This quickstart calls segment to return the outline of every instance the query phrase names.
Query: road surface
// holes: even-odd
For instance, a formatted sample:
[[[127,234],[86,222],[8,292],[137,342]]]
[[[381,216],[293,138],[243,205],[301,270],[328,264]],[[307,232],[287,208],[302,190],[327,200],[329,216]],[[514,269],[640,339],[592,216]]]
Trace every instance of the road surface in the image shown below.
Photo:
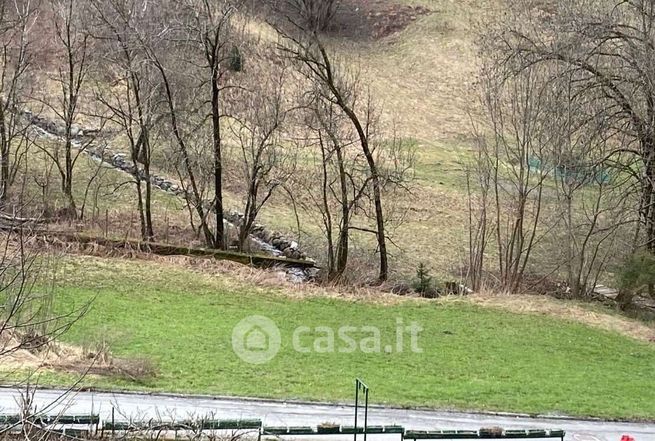
[[[204,416],[220,419],[239,419],[250,418],[261,419],[265,425],[274,426],[296,425],[313,426],[326,422],[352,425],[354,413],[353,406],[274,401],[247,399],[164,395],[93,392],[78,392],[62,398],[62,390],[38,390],[35,394],[34,404],[47,414],[88,414],[92,412],[99,415],[104,420],[110,418],[114,406],[116,420],[145,420],[153,418],[165,420],[179,420],[187,418]],[[372,407],[369,411],[369,424],[374,425],[400,424],[407,429],[423,430],[438,429],[477,429],[481,427],[497,426],[520,429],[535,428],[561,428],[567,431],[566,441],[620,441],[622,435],[629,434],[637,441],[655,441],[655,425],[651,424],[586,421],[558,418],[537,418],[510,416],[498,416],[426,410],[412,410],[392,408]],[[14,389],[0,388],[0,413],[18,412],[19,393]],[[398,436],[385,435],[376,437],[397,440]],[[351,440],[350,436],[341,438]],[[322,437],[316,441],[326,440]]]

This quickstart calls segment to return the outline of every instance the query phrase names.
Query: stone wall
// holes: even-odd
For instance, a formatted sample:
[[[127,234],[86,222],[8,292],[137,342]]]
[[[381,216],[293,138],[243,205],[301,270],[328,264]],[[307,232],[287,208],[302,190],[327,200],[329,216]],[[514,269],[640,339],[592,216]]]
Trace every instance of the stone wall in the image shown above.
[[[74,125],[71,130],[73,137],[73,146],[78,149],[82,149],[87,154],[95,159],[111,166],[116,169],[129,174],[145,181],[147,177],[144,171],[127,158],[127,154],[115,152],[107,145],[100,146],[95,140],[100,130],[89,128],[84,128]],[[251,239],[264,251],[276,256],[294,259],[307,259],[306,255],[299,247],[298,243],[278,232],[269,230],[263,225],[257,223],[252,227]],[[65,127],[41,116],[32,114],[29,110],[24,110],[19,113],[28,123],[40,130],[42,134],[52,137],[60,138],[65,135]],[[150,173],[149,179],[152,186],[160,190],[187,200],[192,200],[192,193],[183,187],[180,183],[166,177]],[[243,220],[243,215],[235,211],[227,211],[224,216],[226,221],[238,228]],[[207,200],[204,205],[211,208],[211,203]]]

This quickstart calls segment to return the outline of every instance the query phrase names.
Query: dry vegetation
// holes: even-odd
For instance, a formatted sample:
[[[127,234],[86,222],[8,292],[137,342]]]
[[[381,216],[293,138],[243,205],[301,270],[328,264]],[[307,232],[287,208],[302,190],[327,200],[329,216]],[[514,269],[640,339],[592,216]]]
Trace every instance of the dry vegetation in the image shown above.
[[[415,167],[416,181],[410,194],[404,195],[397,203],[405,214],[402,226],[391,231],[394,243],[390,250],[395,278],[401,279],[413,274],[419,261],[425,261],[433,272],[444,278],[456,278],[466,259],[466,196],[464,163],[468,162],[473,148],[471,137],[469,112],[475,105],[477,99],[474,90],[477,69],[473,25],[492,9],[493,3],[436,1],[402,1],[398,2],[371,2],[375,5],[402,4],[423,7],[430,12],[421,14],[404,29],[377,39],[349,35],[333,36],[330,42],[338,51],[340,58],[362,72],[380,106],[385,128],[394,128],[399,136],[408,138],[415,146],[417,157]],[[261,214],[262,222],[275,228],[297,234],[295,215],[285,195],[277,195]],[[317,244],[320,233],[314,219],[301,212],[302,228],[301,241],[310,247]],[[275,32],[265,24],[250,22],[250,31],[267,39],[275,39]],[[373,244],[367,235],[355,235],[357,247],[368,248]],[[240,198],[232,187],[227,194],[232,204]]]
[[[517,294],[513,295],[493,293],[478,293],[468,298],[471,302],[482,306],[501,309],[522,314],[533,314],[544,315],[563,319],[569,321],[581,323],[597,328],[615,332],[639,340],[649,342],[655,342],[655,327],[646,323],[628,318],[600,307],[595,307],[586,303],[578,303],[560,300],[547,296],[523,295]]]
[[[490,7],[471,2],[385,0],[368,2],[346,1],[338,19],[344,22],[342,30],[331,34],[329,44],[337,50],[337,59],[360,72],[380,109],[383,129],[390,135],[394,133],[416,149],[415,171],[417,179],[409,194],[391,198],[404,215],[402,227],[389,226],[393,243],[389,244],[393,279],[402,279],[413,274],[419,261],[425,261],[434,272],[445,278],[456,277],[465,260],[464,249],[466,209],[462,161],[467,161],[471,147],[467,113],[473,101],[472,85],[475,80],[476,65],[472,26]],[[139,217],[135,212],[136,192],[129,176],[103,169],[87,191],[85,180],[98,169],[94,163],[82,157],[75,166],[74,194],[79,202],[87,192],[85,223],[75,228],[113,236],[139,236]],[[293,236],[299,235],[301,244],[319,258],[322,254],[321,234],[315,218],[300,211],[301,231],[297,231],[296,216],[286,194],[277,191],[259,215],[262,223]],[[188,226],[188,215],[180,199],[153,189],[155,200],[153,211],[156,239],[185,244],[200,243]],[[67,201],[58,191],[60,184],[56,171],[49,169],[44,155],[32,146],[29,163],[19,175],[36,205],[48,204],[53,212],[63,208]],[[243,210],[247,188],[239,178],[239,164],[228,156],[224,199],[226,209]],[[99,120],[88,115],[102,113],[92,93],[104,93],[103,78],[93,78],[80,103],[79,124],[94,127],[102,124]],[[177,178],[168,154],[169,140],[159,137],[153,140],[153,172]],[[270,44],[276,41],[275,31],[262,21],[247,20],[240,24],[254,43],[253,50],[257,51],[257,42]],[[39,85],[41,95],[28,104],[47,117],[53,117],[53,111],[41,102],[54,101],[59,88],[57,82],[47,76]],[[360,267],[372,259],[373,236],[353,232],[354,264]],[[129,153],[128,141],[113,123],[106,122],[107,140],[113,151]],[[42,183],[47,173],[52,182],[47,194],[36,184],[35,174]],[[342,32],[353,27],[362,29],[361,34]],[[238,149],[228,148],[228,155],[239,155]],[[401,25],[388,28],[395,17]],[[245,67],[251,72],[253,68],[245,59]],[[257,66],[258,70],[268,70],[269,66]]]
[[[450,335],[434,317],[450,321],[470,350],[458,345],[448,361],[460,361],[459,349],[474,355],[487,350],[500,359],[489,364],[501,370],[499,376],[482,367],[473,382],[490,374],[492,389],[511,376],[513,394],[527,396],[521,389],[532,376],[530,369],[548,369],[543,360],[530,360],[531,368],[508,376],[501,352],[509,348],[519,357],[535,355],[520,347],[535,338],[538,344],[566,349],[577,356],[605,339],[618,339],[649,352],[655,339],[654,326],[625,317],[606,306],[534,295],[481,293],[427,300],[414,293],[404,296],[394,294],[414,276],[419,263],[424,263],[437,282],[465,280],[464,269],[468,263],[468,200],[466,174],[475,148],[470,115],[478,112],[479,93],[475,89],[479,68],[474,39],[476,23],[495,13],[496,2],[407,0],[346,0],[350,15],[359,3],[365,16],[341,15],[337,18],[362,29],[362,33],[327,31],[326,46],[336,54],[334,60],[346,72],[360,74],[357,85],[372,93],[380,118],[378,142],[386,147],[398,140],[417,154],[412,169],[415,179],[405,191],[384,193],[386,207],[398,215],[387,224],[391,279],[372,288],[373,261],[377,258],[371,197],[360,209],[357,226],[370,231],[352,231],[349,267],[342,279],[321,285],[291,283],[282,269],[262,270],[208,258],[160,256],[87,244],[53,243],[34,236],[25,240],[28,249],[66,254],[58,263],[57,307],[77,304],[101,293],[98,308],[73,333],[37,348],[22,347],[16,334],[3,333],[0,345],[18,348],[2,360],[2,370],[45,370],[57,384],[88,373],[102,385],[174,390],[254,394],[243,378],[254,375],[235,361],[220,368],[229,374],[215,380],[216,349],[207,347],[207,331],[217,342],[229,333],[231,322],[222,320],[215,329],[201,329],[196,326],[213,326],[217,316],[235,319],[241,312],[273,311],[286,326],[305,314],[308,303],[319,321],[327,310],[336,324],[360,308],[378,319],[400,312],[418,310],[434,336]],[[61,180],[45,156],[60,147],[55,141],[41,137],[30,149],[29,158],[17,172],[13,202],[29,215],[52,214],[52,229],[84,231],[100,236],[145,238],[137,209],[136,179],[82,156],[74,167],[73,194],[83,215],[76,219],[57,216],[70,202],[60,193]],[[196,224],[189,226],[195,210],[211,197],[210,131],[195,130],[194,124],[204,124],[206,114],[180,114],[190,143],[199,149],[198,169],[206,183],[194,206],[169,192],[153,189],[152,217],[155,240],[190,245],[211,243]],[[289,192],[277,191],[258,214],[257,221],[297,239],[307,253],[320,259],[326,247],[318,216],[291,203]],[[246,57],[244,70],[251,77],[237,86],[255,89],[257,81],[281,67],[266,57],[280,35],[269,24],[236,16],[236,27],[245,34],[244,53],[264,62],[252,66]],[[222,205],[228,210],[243,210],[252,183],[244,180],[243,148],[235,133],[239,125],[231,120],[223,125],[225,162]],[[169,176],[177,183],[183,181],[178,151],[184,143],[174,146],[167,119],[152,137],[152,174]],[[278,154],[296,154],[293,172],[306,182],[315,183],[322,159],[306,145],[297,146],[289,135]],[[104,137],[113,151],[135,156],[134,143],[115,121],[106,123]],[[284,92],[289,101],[297,98],[307,79],[297,72],[273,92]],[[99,126],[94,95],[84,95],[79,123]],[[310,380],[325,390],[309,398],[323,399],[342,398],[331,390],[336,368],[327,375]],[[126,85],[118,81],[109,86],[101,76],[93,78],[95,95],[109,94]],[[603,374],[626,376],[619,381],[633,381],[628,372],[610,372],[604,368],[608,355],[599,350],[593,364]],[[417,395],[407,398],[407,403],[441,404],[416,385]],[[465,378],[454,402],[467,405],[473,383]],[[485,323],[471,344],[466,325],[480,315]],[[477,402],[481,408],[507,407],[515,398],[505,393],[497,403]],[[272,372],[285,378],[296,364],[291,353],[289,365]],[[271,395],[307,394],[302,385],[297,389],[277,390]],[[495,339],[500,334],[497,352],[485,346],[485,338]],[[602,403],[583,412],[612,414]],[[388,392],[390,398],[400,387],[393,372]],[[292,202],[310,204],[312,195],[298,194]],[[54,95],[57,85],[45,80],[43,90]],[[239,111],[256,111],[261,101],[254,101]],[[230,229],[224,238],[234,247],[236,232]],[[517,321],[526,340],[512,336]],[[174,316],[176,335],[172,336],[167,314]],[[389,367],[371,365],[371,376]],[[569,370],[570,359],[554,368]],[[436,337],[431,357],[439,358]],[[264,185],[277,186],[276,179],[263,180]],[[358,150],[345,156],[352,160],[362,153]],[[173,115],[176,100],[167,97]],[[542,337],[540,325],[553,331]],[[204,364],[188,363],[198,355]],[[432,381],[438,373],[428,372],[425,377]],[[579,411],[579,402],[566,409]],[[184,101],[185,87],[177,85]],[[143,327],[143,313],[150,319]],[[397,160],[390,152],[384,159]],[[42,115],[54,117],[46,108]]]
[[[406,280],[414,275],[417,265],[422,261],[440,281],[459,279],[467,262],[467,202],[465,168],[473,158],[474,144],[469,115],[478,111],[479,94],[475,87],[479,68],[475,38],[477,27],[484,24],[488,17],[497,14],[500,2],[406,0],[344,1],[345,11],[337,18],[347,24],[361,23],[362,33],[328,31],[328,45],[336,51],[335,59],[357,73],[361,71],[363,88],[369,86],[381,114],[382,126],[387,137],[395,135],[416,149],[415,178],[409,193],[391,194],[388,199],[402,215],[402,224],[389,226],[392,280]],[[104,171],[91,188],[90,200],[100,194],[98,206],[91,208],[85,224],[75,226],[95,233],[116,236],[137,236],[139,219],[135,212],[136,197],[133,184],[126,184],[128,177],[112,171]],[[301,210],[297,213],[284,192],[278,191],[262,209],[258,220],[271,228],[299,238],[302,246],[316,257],[322,257],[324,245],[317,218]],[[188,227],[188,215],[180,198],[154,190],[153,220],[156,239],[186,244],[201,242],[201,238]],[[239,150],[226,134],[226,182],[224,190],[224,204],[227,209],[242,209],[245,205],[246,183],[240,178]],[[274,29],[261,20],[239,17],[234,20],[247,37],[246,52],[257,60],[266,59],[266,52],[278,37]],[[353,232],[352,274],[358,274],[349,281],[357,283],[370,280],[370,272],[362,270],[375,259],[374,236]],[[177,178],[170,156],[170,140],[158,135],[153,141],[153,172]],[[108,142],[115,151],[129,152],[127,140],[113,124],[107,123]],[[31,195],[40,192],[29,176],[42,172],[44,166],[38,158],[24,171]],[[275,63],[258,63],[253,67],[245,58],[245,72],[259,75],[275,68]],[[307,166],[317,156],[314,152],[300,159],[298,174],[315,172]],[[83,159],[77,165],[76,173],[81,177],[94,172],[93,164]],[[389,29],[385,26],[394,14],[401,16],[402,26]],[[59,203],[58,194],[34,197]],[[87,112],[97,107],[89,103],[91,96],[87,95],[83,106]],[[84,192],[82,177],[74,190],[78,196]],[[294,99],[295,77],[286,91]],[[56,175],[53,179],[53,189],[59,186]],[[56,87],[51,84],[45,89],[54,91]],[[361,10],[352,9],[361,4]]]

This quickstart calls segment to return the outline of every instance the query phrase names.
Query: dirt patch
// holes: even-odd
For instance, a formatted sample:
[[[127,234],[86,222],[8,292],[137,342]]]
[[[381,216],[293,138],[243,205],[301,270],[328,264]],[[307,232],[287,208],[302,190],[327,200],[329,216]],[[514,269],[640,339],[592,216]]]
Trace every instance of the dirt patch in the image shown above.
[[[3,336],[0,346],[0,350],[3,354],[1,370],[6,372],[27,370],[48,369],[63,372],[69,372],[84,375],[88,374],[119,377],[134,381],[138,381],[156,375],[156,370],[151,361],[144,359],[126,359],[115,357],[106,349],[86,349],[76,346],[53,341],[34,349],[26,348],[22,345],[20,336]]]
[[[429,9],[423,6],[415,6],[399,4],[392,0],[336,0],[336,6],[334,14],[322,32],[333,37],[345,38],[360,41],[376,40],[399,32],[421,17],[430,13]],[[285,3],[276,3],[274,7],[270,8],[270,2],[258,2],[251,6],[252,10],[266,20],[270,19],[270,15],[274,13],[275,19],[279,25],[285,25],[287,16],[294,21],[298,20],[295,13],[289,9]]]
[[[327,30],[329,35],[361,40],[380,39],[401,31],[422,16],[429,14],[430,10],[422,6],[401,5],[389,0],[342,0],[339,4],[335,14]]]
[[[61,360],[78,360],[82,355],[81,349],[66,345],[51,342],[41,345],[37,348],[30,348],[23,343],[24,337],[5,331],[0,338],[0,352],[2,352],[2,368],[8,370],[23,369],[35,369],[45,365],[56,364]]]

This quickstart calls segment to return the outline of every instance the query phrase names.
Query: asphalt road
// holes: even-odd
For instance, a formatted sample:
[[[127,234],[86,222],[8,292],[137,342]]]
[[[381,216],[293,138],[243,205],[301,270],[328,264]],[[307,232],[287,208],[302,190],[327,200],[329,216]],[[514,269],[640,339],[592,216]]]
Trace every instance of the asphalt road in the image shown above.
[[[312,426],[326,422],[353,425],[354,408],[350,406],[246,399],[140,394],[81,392],[62,397],[62,390],[37,390],[33,403],[47,414],[84,414],[95,413],[108,420],[114,407],[116,420],[145,419],[179,420],[191,417],[205,416],[220,419],[256,418],[271,426],[297,425]],[[637,441],[655,441],[655,425],[649,424],[574,420],[562,418],[532,418],[525,416],[498,416],[425,410],[411,410],[373,406],[369,411],[369,424],[374,425],[398,424],[410,429],[422,430],[439,429],[477,429],[481,427],[497,426],[520,429],[535,428],[561,428],[567,431],[566,441],[620,441],[622,435],[629,434]],[[19,393],[15,389],[0,388],[0,413],[18,412]],[[385,435],[376,437],[396,440],[398,436]],[[316,441],[325,441],[324,437]],[[340,437],[345,440],[351,437]]]

